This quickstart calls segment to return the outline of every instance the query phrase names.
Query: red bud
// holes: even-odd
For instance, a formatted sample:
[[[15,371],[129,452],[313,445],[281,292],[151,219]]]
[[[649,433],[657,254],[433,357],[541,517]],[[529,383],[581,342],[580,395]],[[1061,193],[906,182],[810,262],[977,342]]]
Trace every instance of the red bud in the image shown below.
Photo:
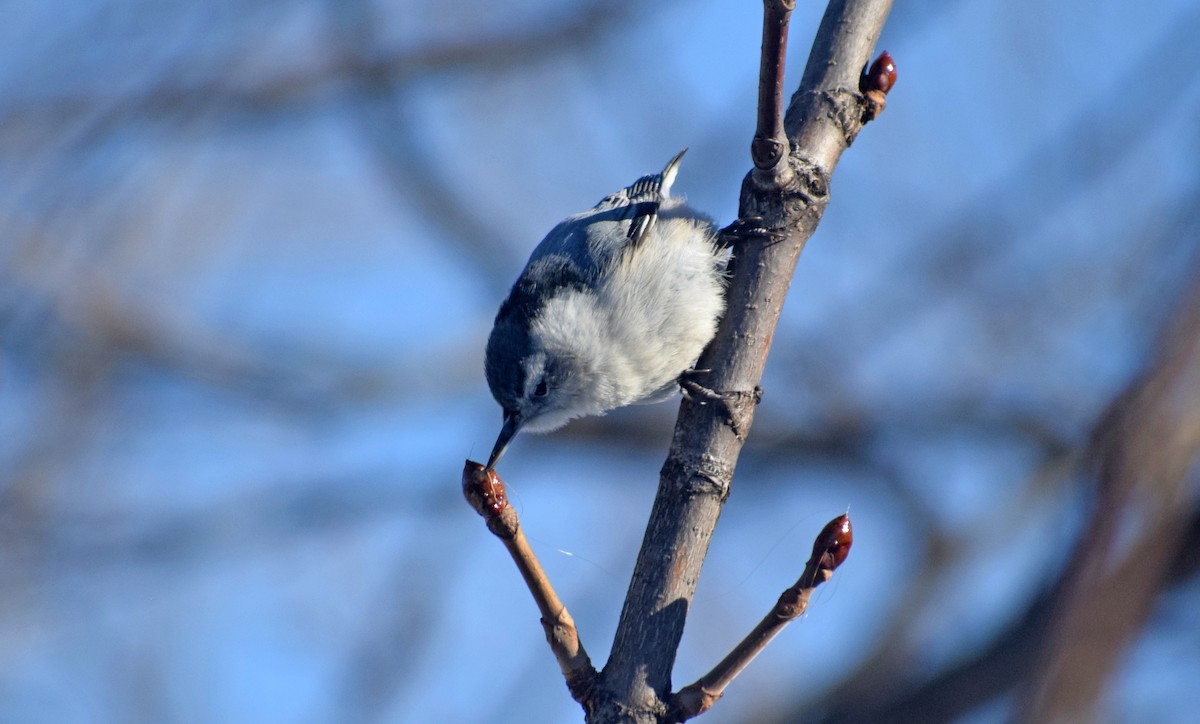
[[[885,49],[860,78],[860,91],[864,93],[874,90],[878,90],[886,95],[895,84],[897,79],[896,67],[891,55]]]
[[[496,515],[507,506],[507,498],[504,485],[494,470],[488,470],[481,464],[467,459],[462,476],[462,483],[464,495],[475,510],[481,515],[487,517]]]
[[[847,557],[853,541],[852,527],[848,515],[844,514],[829,522],[818,535],[815,540],[812,555],[813,559],[820,560],[822,568],[832,571],[842,564]]]

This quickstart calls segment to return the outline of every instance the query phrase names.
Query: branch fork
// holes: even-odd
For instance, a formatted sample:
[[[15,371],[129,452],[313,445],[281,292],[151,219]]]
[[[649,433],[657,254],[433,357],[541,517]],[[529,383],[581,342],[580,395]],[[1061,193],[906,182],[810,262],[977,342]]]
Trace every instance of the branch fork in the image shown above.
[[[488,529],[502,541],[510,553],[539,609],[547,641],[559,665],[572,697],[590,713],[599,706],[599,677],[580,641],[573,619],[557,595],[527,542],[515,511],[508,503],[503,483],[495,472],[476,462],[466,460],[462,477],[464,495],[473,508],[485,519]],[[852,525],[847,514],[830,521],[816,537],[810,557],[797,581],[782,593],[771,610],[732,651],[704,676],[666,698],[665,707],[658,707],[661,721],[682,722],[703,713],[713,706],[732,682],[786,626],[806,612],[812,592],[832,577],[834,570],[846,560],[853,541]]]

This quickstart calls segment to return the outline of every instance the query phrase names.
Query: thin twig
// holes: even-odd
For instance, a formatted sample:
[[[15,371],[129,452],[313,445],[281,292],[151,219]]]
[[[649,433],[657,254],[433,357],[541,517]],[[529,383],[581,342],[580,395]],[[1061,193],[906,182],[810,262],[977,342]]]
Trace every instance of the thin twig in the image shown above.
[[[554,590],[522,531],[516,511],[508,503],[503,483],[493,470],[486,470],[482,464],[467,460],[464,466],[462,481],[464,494],[471,506],[485,519],[488,529],[502,541],[516,564],[541,614],[541,620],[548,642],[564,676],[573,699],[585,704],[590,696],[597,673],[581,643],[573,619]]]
[[[852,542],[852,529],[848,515],[842,515],[829,522],[815,540],[812,553],[799,579],[781,595],[773,608],[737,646],[710,671],[695,682],[681,689],[674,697],[673,708],[674,721],[683,721],[705,712],[721,697],[728,686],[770,642],[785,627],[805,612],[812,593],[816,587],[830,579],[835,569],[845,560]]]
[[[795,4],[794,0],[764,0],[764,18],[759,85],[757,129],[751,148],[752,162],[765,181],[781,185],[789,183],[791,170],[786,158],[791,154],[783,123],[783,89],[790,16]]]

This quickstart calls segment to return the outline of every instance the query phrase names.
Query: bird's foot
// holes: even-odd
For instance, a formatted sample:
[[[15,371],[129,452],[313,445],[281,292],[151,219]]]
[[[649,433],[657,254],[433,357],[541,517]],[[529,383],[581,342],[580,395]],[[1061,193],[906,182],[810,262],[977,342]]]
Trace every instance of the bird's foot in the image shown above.
[[[701,384],[697,379],[711,372],[711,369],[687,369],[679,375],[679,384],[685,397],[700,404],[705,404],[709,401],[725,401],[725,396]]]
[[[767,227],[762,216],[751,216],[737,219],[727,226],[720,230],[722,242],[726,247],[734,247],[751,242],[756,242],[772,244],[777,243],[786,237],[785,233]]]
[[[679,383],[684,395],[689,400],[704,406],[710,402],[720,405],[725,414],[725,421],[739,438],[743,437],[748,428],[754,407],[761,401],[763,393],[761,386],[756,386],[753,391],[745,392],[741,391],[719,392],[699,383],[696,378],[712,371],[689,369],[680,374]]]

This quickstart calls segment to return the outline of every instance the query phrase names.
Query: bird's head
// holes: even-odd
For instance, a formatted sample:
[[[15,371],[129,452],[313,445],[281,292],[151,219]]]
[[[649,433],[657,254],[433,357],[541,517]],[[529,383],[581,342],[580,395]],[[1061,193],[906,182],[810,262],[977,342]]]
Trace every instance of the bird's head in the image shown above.
[[[545,432],[556,429],[575,417],[598,412],[593,404],[588,385],[593,376],[589,374],[587,361],[568,336],[566,343],[541,334],[539,329],[499,320],[493,330],[487,345],[485,372],[492,394],[503,410],[503,425],[486,466],[491,470],[519,431]]]

